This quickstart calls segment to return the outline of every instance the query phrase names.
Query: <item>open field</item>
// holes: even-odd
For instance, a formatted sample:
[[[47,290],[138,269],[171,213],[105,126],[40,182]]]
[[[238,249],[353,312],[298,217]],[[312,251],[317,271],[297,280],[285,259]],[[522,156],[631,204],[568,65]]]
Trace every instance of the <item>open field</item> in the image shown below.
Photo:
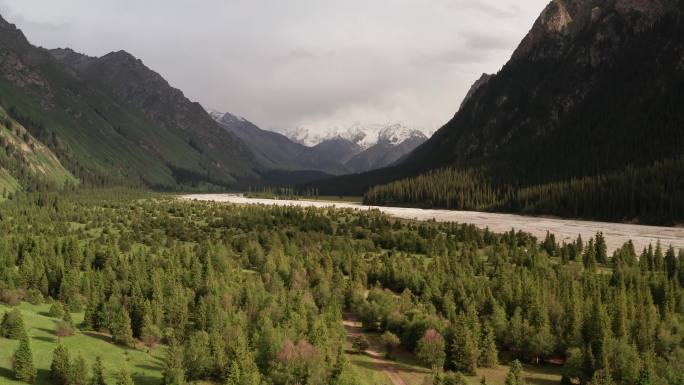
[[[570,242],[574,240],[580,235],[586,240],[592,237],[599,231],[604,233],[609,253],[622,246],[625,242],[632,240],[638,252],[650,244],[656,244],[659,240],[664,247],[671,245],[676,248],[684,248],[684,227],[662,227],[616,223],[519,216],[521,215],[431,209],[367,206],[356,203],[332,202],[305,200],[275,200],[246,198],[242,196],[233,194],[196,194],[183,196],[183,199],[234,203],[239,204],[252,204],[313,207],[331,207],[362,209],[376,209],[398,218],[424,220],[435,220],[441,222],[449,222],[470,223],[482,228],[488,227],[492,232],[503,233],[512,229],[521,230],[543,239],[547,231],[555,234],[556,240]]]
[[[97,333],[84,333],[77,331],[73,336],[65,338],[63,342],[68,349],[72,359],[82,355],[90,367],[94,362],[96,357],[101,356],[106,369],[105,374],[110,384],[115,382],[117,372],[125,366],[132,374],[134,380],[137,385],[158,385],[161,380],[163,349],[146,350],[126,348],[112,344],[108,335]],[[35,385],[47,385],[52,383],[49,378],[49,371],[52,360],[52,353],[57,345],[57,339],[54,334],[55,325],[57,320],[47,316],[50,304],[32,305],[28,303],[22,303],[19,307],[22,312],[27,332],[29,334],[31,346],[38,375]],[[24,383],[13,380],[11,358],[19,342],[0,338],[0,384],[17,385]],[[71,313],[76,324],[82,321],[83,313]],[[9,310],[8,306],[0,304],[0,315]]]

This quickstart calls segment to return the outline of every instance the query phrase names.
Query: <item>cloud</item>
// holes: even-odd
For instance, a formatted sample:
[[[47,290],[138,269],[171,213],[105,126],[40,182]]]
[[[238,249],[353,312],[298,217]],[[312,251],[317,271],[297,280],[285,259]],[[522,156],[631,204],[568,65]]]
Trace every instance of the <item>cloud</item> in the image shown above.
[[[0,0],[0,11],[20,27],[34,44],[50,47],[71,47],[86,54],[98,56],[121,49],[131,52],[189,96],[207,106],[244,116],[265,128],[284,129],[304,125],[320,129],[349,122],[373,123],[399,121],[408,125],[435,129],[452,116],[472,83],[483,72],[496,72],[506,61],[548,0],[346,0],[230,0],[145,0]]]

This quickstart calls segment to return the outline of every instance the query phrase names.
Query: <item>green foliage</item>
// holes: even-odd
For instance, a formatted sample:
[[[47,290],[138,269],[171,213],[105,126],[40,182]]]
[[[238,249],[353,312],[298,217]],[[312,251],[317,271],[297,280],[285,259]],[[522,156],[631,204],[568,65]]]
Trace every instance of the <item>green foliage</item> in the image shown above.
[[[3,314],[2,322],[0,324],[0,336],[11,339],[18,340],[24,339],[27,336],[23,319],[21,312],[17,307],[11,311]]]
[[[389,331],[385,331],[382,335],[381,338],[386,351],[387,358],[392,358],[395,350],[401,343],[400,338],[395,334]]]
[[[20,381],[28,383],[33,383],[35,380],[37,375],[37,371],[33,363],[33,355],[28,338],[25,335],[20,341],[19,346],[13,356],[13,368],[14,378]]]
[[[90,380],[89,385],[106,385],[105,377],[104,372],[105,371],[104,366],[102,360],[100,356],[97,356],[92,368],[92,376]]]
[[[655,224],[671,224],[684,219],[684,201],[680,192],[684,189],[684,155],[677,158],[659,161],[649,166],[631,167],[605,174],[544,184],[533,184],[521,187],[515,187],[506,183],[493,181],[486,172],[479,170],[449,168],[434,170],[416,177],[402,180],[371,188],[364,196],[364,204],[399,206],[403,205],[434,208],[443,208],[459,210],[476,210],[519,213],[534,215],[555,215],[563,217],[619,221],[636,219],[644,223]],[[599,239],[597,261],[606,261],[605,244]]]
[[[418,342],[416,350],[416,353],[419,359],[434,370],[440,370],[443,368],[445,359],[445,343],[444,339],[440,333],[432,328],[425,331],[423,337]]]
[[[129,371],[124,367],[118,374],[118,378],[116,384],[117,385],[134,385],[134,383]]]
[[[50,377],[56,385],[68,385],[70,376],[71,361],[68,349],[64,345],[60,344],[53,352],[52,362],[50,368]]]
[[[50,317],[61,319],[65,316],[64,308],[60,302],[54,302],[51,306],[49,311],[48,314]]]
[[[509,371],[505,379],[505,385],[524,385],[525,383],[523,377],[523,369],[521,364],[519,360],[514,360],[511,364]]]
[[[82,355],[78,355],[76,359],[73,360],[70,367],[69,376],[69,385],[88,385],[89,379],[89,372],[87,364],[85,360]]]

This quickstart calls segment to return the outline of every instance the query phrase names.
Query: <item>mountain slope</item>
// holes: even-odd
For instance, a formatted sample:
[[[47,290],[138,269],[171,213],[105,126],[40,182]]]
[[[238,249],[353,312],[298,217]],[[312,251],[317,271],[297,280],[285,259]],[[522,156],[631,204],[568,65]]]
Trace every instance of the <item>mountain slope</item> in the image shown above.
[[[68,169],[88,185],[134,184],[165,188],[176,188],[181,185],[212,183],[228,186],[256,176],[253,170],[258,166],[252,155],[243,143],[218,126],[199,105],[188,100],[162,78],[125,52],[112,53],[101,58],[92,58],[67,50],[50,51],[32,46],[16,26],[0,19],[0,92],[3,106],[14,111],[17,119],[39,140],[46,143]]]
[[[658,161],[677,158],[684,149],[684,61],[684,25],[681,2],[674,0],[623,0],[605,1],[583,0],[554,0],[544,10],[510,60],[497,75],[485,78],[473,90],[453,119],[397,166],[357,176],[326,181],[324,186],[317,186],[322,193],[363,193],[371,186],[445,167],[481,170],[496,189],[515,189],[585,177],[621,173],[629,167],[648,167]],[[614,212],[611,219],[624,219]]]
[[[270,131],[264,130],[247,120],[228,113],[211,112],[212,117],[227,130],[246,144],[259,162],[265,168],[270,170],[299,171],[319,171],[334,175],[348,172],[342,164],[315,150],[293,141],[281,134]]]
[[[399,137],[390,135],[384,136],[381,135],[377,143],[349,159],[345,164],[348,168],[354,172],[364,172],[389,166],[400,160],[426,141],[427,137],[419,131],[414,131],[405,137]]]

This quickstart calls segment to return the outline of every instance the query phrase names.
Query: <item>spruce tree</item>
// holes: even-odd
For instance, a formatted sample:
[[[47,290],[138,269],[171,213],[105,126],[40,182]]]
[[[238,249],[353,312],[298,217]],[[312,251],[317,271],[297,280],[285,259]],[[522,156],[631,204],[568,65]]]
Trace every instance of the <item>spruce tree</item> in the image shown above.
[[[70,369],[71,362],[68,350],[63,344],[59,344],[53,352],[53,357],[50,369],[50,377],[56,385],[68,385],[69,381]]]
[[[97,356],[92,368],[93,375],[90,381],[90,385],[106,385],[104,373],[104,368],[101,357]]]
[[[18,349],[14,352],[13,359],[13,370],[15,379],[28,383],[32,383],[35,381],[37,373],[36,369],[33,363],[33,357],[28,337],[24,336],[20,341]]]
[[[87,364],[84,358],[80,354],[72,363],[70,367],[69,380],[69,385],[88,385],[89,376]]]
[[[166,356],[164,361],[163,378],[163,385],[183,385],[186,383],[185,376],[185,371],[183,361],[184,356],[182,348],[175,338],[172,338],[166,350]]]
[[[498,364],[498,350],[496,344],[494,332],[491,326],[487,325],[484,330],[483,336],[480,349],[479,364],[480,366],[490,368],[496,367]]]
[[[522,364],[518,360],[514,360],[511,364],[509,371],[505,379],[505,385],[524,385]]]
[[[24,323],[23,318],[21,311],[17,308],[16,308],[11,311],[4,313],[2,321],[0,324],[0,337],[16,340],[21,340],[27,336]]]
[[[135,385],[129,371],[125,367],[118,373],[116,385]]]
[[[131,321],[127,311],[122,305],[113,319],[111,328],[113,340],[117,343],[127,346],[133,344],[133,335],[131,327]]]
[[[474,375],[476,371],[479,354],[476,342],[474,340],[470,331],[467,321],[461,313],[458,318],[455,326],[454,337],[452,344],[452,364],[455,370],[461,372],[471,375]]]

